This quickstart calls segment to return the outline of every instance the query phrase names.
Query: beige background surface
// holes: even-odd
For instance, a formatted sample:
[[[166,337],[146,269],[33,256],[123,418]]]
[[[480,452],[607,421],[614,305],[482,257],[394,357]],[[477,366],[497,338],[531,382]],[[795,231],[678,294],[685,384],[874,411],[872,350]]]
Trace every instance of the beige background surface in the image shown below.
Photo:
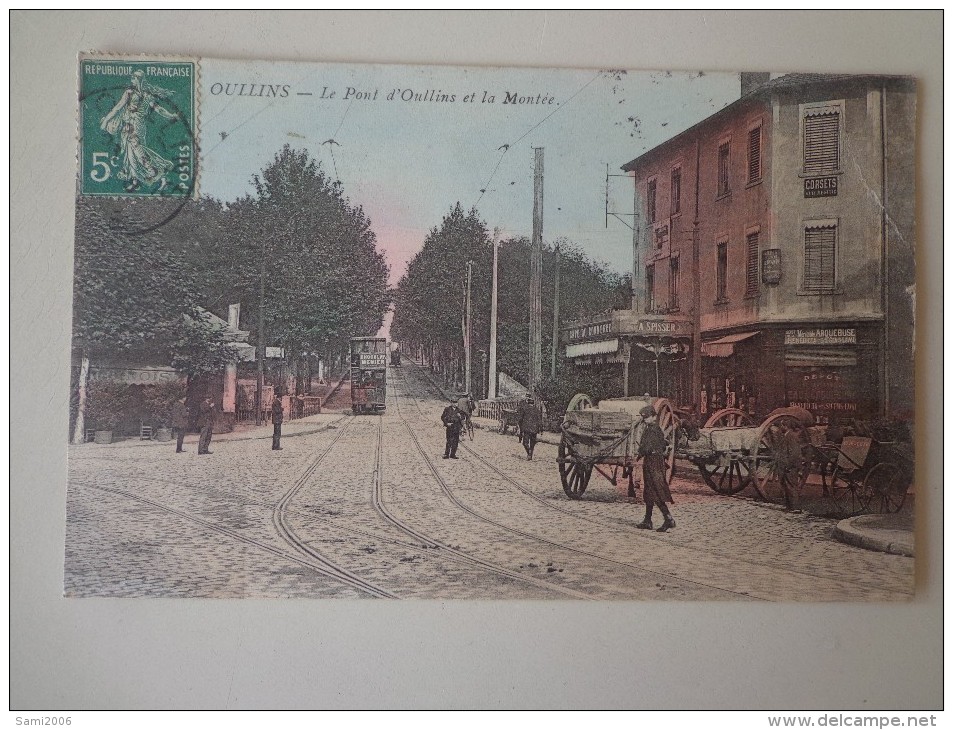
[[[176,708],[315,708],[439,707],[530,708],[936,709],[942,706],[942,584],[941,363],[942,17],[941,13],[683,12],[275,13],[14,12],[11,17],[11,448],[10,705],[13,710]],[[810,605],[575,603],[132,600],[62,599],[75,145],[76,54],[83,50],[253,58],[489,65],[909,73],[920,80],[918,440],[918,594],[909,605]]]

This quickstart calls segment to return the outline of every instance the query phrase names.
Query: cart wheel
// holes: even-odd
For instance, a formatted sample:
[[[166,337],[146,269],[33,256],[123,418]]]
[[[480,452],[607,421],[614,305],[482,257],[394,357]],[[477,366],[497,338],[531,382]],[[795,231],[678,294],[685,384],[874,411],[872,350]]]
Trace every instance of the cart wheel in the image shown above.
[[[798,408],[787,408],[774,411],[760,426],[751,448],[748,467],[756,487],[761,494],[765,494],[765,489],[770,481],[780,484],[780,476],[777,466],[777,456],[781,443],[781,437],[780,428],[783,423],[790,426],[796,423],[804,424],[805,414],[810,417],[808,412]]]
[[[678,420],[672,403],[668,399],[660,398],[654,401],[653,405],[658,415],[658,424],[664,435],[667,444],[665,458],[666,465],[665,470],[665,479],[667,484],[671,484],[675,471],[675,450],[678,424]]]
[[[704,425],[704,428],[751,426],[755,424],[750,416],[742,410],[735,408],[725,408],[717,411],[711,415]]]
[[[739,493],[751,482],[752,476],[749,463],[741,459],[728,459],[726,464],[719,463],[709,464],[698,462],[697,466],[706,484],[717,493],[730,496]]]
[[[566,411],[576,411],[594,408],[594,401],[590,396],[584,393],[578,393],[573,396],[568,405]]]
[[[865,507],[870,511],[884,513],[898,513],[904,502],[908,485],[904,472],[898,465],[887,462],[882,462],[875,465],[865,476],[862,487],[862,494],[866,501]]]
[[[830,490],[830,499],[838,516],[847,517],[863,513],[870,510],[871,495],[861,482],[856,479],[854,473],[847,473],[836,467],[831,477]]]
[[[570,453],[563,437],[558,448],[558,465],[563,488],[567,496],[571,499],[578,499],[584,494],[591,476],[592,468],[575,459]]]

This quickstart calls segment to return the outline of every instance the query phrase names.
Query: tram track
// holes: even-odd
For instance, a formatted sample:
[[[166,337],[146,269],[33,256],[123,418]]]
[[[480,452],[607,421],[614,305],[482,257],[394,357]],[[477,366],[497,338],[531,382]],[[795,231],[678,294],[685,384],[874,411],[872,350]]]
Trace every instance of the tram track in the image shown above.
[[[552,546],[631,569],[645,572],[666,579],[683,581],[701,587],[757,600],[772,600],[754,595],[749,591],[733,591],[701,581],[660,572],[623,560],[587,551],[520,530],[491,520],[464,507],[466,511],[510,532],[541,541]],[[472,447],[461,441],[460,446],[483,466],[528,499],[545,508],[604,529],[610,529],[615,533],[629,538],[628,530],[617,524],[579,514],[568,508],[553,504],[536,494],[498,467]],[[743,563],[762,570],[768,567],[765,563],[732,553],[724,555],[725,559],[737,563]],[[709,556],[713,553],[710,547],[701,547],[679,542],[677,546],[681,549]],[[787,574],[815,578],[814,573],[787,566],[783,568],[774,568]],[[642,540],[649,540],[660,544],[671,541],[651,534],[637,536]],[[840,582],[866,589],[867,583],[850,578],[842,578]],[[907,595],[902,591],[884,590],[899,595]],[[447,494],[454,502],[459,503],[454,496]],[[410,395],[416,401],[418,397]]]
[[[398,414],[403,424],[407,429],[416,448],[436,480],[445,496],[459,509],[480,521],[520,537],[568,552],[572,554],[636,571],[643,575],[670,581],[674,580],[690,585],[733,596],[756,600],[767,600],[746,592],[736,591],[694,580],[650,569],[645,567],[562,543],[506,524],[478,512],[461,501],[443,478],[439,474],[419,440],[415,431],[400,412],[398,404]],[[394,391],[395,402],[399,403],[399,397],[395,386]],[[545,501],[537,498],[539,503],[549,507]],[[465,447],[469,452],[474,453],[471,449]],[[597,521],[587,520],[598,525]],[[570,516],[576,516],[567,511]],[[586,598],[592,598],[587,593]]]

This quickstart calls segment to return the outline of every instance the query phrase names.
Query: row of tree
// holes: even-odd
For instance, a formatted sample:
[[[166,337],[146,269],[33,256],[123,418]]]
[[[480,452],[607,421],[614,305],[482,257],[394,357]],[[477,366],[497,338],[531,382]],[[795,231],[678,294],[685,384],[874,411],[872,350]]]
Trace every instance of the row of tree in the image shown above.
[[[471,351],[489,351],[493,247],[491,235],[475,208],[466,213],[458,202],[439,224],[428,233],[423,246],[409,264],[395,291],[392,338],[407,347],[421,351],[434,369],[445,374],[450,382],[461,384],[464,365],[463,332],[465,314],[467,262],[472,262],[471,295]],[[530,258],[531,242],[524,237],[500,240],[498,256],[498,368],[522,382],[527,382],[529,371]],[[629,279],[590,259],[575,245],[565,240],[559,241],[559,313],[561,322],[584,317],[612,308],[628,307],[630,292]],[[549,373],[557,259],[556,247],[544,243],[542,285],[543,374]],[[474,354],[474,390],[480,390],[482,364]],[[557,382],[564,370],[564,357],[557,347]],[[560,390],[547,378],[540,390]]]
[[[190,377],[218,371],[237,357],[221,328],[211,324],[206,311],[225,317],[230,303],[242,303],[243,328],[251,330],[253,343],[263,331],[266,345],[284,347],[286,359],[293,362],[340,352],[350,336],[376,334],[389,306],[388,267],[364,210],[346,198],[339,183],[332,181],[306,152],[284,147],[267,167],[252,178],[254,193],[229,203],[206,197],[196,201],[79,199],[76,219],[73,329],[74,345],[81,358],[75,434],[82,437],[86,382],[91,365],[105,358],[169,365]]]

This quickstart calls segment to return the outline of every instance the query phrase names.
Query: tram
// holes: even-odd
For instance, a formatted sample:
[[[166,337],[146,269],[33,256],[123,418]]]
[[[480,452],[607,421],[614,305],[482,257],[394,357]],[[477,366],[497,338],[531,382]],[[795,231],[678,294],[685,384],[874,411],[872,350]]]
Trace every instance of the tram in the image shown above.
[[[350,341],[350,383],[352,410],[355,415],[370,412],[381,412],[385,411],[387,360],[387,339],[379,337],[353,337]]]

